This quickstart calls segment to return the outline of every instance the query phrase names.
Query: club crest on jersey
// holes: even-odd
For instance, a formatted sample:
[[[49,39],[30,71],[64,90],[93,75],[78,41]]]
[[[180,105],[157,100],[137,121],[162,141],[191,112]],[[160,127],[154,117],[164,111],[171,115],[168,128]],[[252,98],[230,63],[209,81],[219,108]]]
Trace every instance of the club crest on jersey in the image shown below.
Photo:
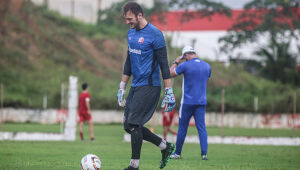
[[[130,40],[131,40],[131,37],[127,38]]]
[[[144,38],[142,37],[140,37],[138,41],[139,44],[142,44],[144,42]]]

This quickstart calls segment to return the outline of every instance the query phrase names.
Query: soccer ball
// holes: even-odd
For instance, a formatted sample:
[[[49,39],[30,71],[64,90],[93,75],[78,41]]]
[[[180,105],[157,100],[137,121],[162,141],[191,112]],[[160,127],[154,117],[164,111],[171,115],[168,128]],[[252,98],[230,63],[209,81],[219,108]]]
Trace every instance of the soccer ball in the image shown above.
[[[86,155],[82,158],[81,163],[82,170],[100,170],[101,165],[101,161],[100,161],[99,157],[93,154],[88,154]]]

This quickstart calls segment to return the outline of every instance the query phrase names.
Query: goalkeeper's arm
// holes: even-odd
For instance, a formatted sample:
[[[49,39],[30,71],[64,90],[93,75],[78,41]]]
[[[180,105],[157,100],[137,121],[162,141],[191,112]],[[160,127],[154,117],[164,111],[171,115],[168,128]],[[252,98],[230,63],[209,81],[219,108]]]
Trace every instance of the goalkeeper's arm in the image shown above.
[[[125,86],[124,87],[120,85],[120,90],[121,88],[125,90],[126,88],[126,86],[130,78],[131,74],[131,67],[130,58],[129,51],[127,51],[127,56],[124,66],[123,73],[121,81],[121,83],[123,82]]]
[[[126,103],[125,96],[126,90],[126,86],[129,80],[131,74],[131,70],[130,59],[129,52],[126,53],[128,54],[126,60],[126,61],[124,65],[124,68],[122,78],[120,84],[120,85],[117,96],[118,100],[118,102],[119,106],[124,107]]]
[[[167,54],[167,50],[166,47],[161,48],[157,49],[154,52],[154,56],[156,57],[162,73],[163,80],[165,87],[166,88],[170,88],[172,87],[171,78],[168,62]]]
[[[175,97],[173,91],[172,85],[170,72],[168,62],[167,55],[167,51],[166,47],[164,47],[154,51],[154,55],[157,59],[158,63],[160,66],[164,83],[165,87],[165,97],[161,105],[162,108],[166,107],[165,108],[165,112],[169,112],[174,109],[176,103],[175,101]]]

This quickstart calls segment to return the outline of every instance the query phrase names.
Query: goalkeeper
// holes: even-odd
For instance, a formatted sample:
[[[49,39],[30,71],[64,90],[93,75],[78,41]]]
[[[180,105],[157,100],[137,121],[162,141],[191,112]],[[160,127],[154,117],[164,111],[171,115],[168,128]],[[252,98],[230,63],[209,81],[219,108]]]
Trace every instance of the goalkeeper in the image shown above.
[[[163,35],[160,30],[159,30],[145,19],[143,15],[143,11],[139,4],[135,2],[127,2],[123,7],[123,14],[126,24],[131,25],[127,37],[128,45],[128,49],[126,61],[124,67],[120,88],[118,92],[118,102],[120,106],[125,107],[124,116],[124,130],[130,134],[131,134],[131,147],[132,149],[131,160],[128,167],[123,170],[138,170],[141,150],[143,140],[149,141],[157,146],[161,149],[162,157],[160,164],[160,169],[164,168],[167,164],[171,153],[173,153],[175,149],[175,145],[167,142],[153,133],[143,125],[150,120],[157,106],[160,96],[161,88],[160,71],[161,69],[165,90],[165,97],[161,106],[166,106],[166,111],[169,112],[175,107],[175,100],[171,83],[171,79],[168,62],[166,44]],[[131,75],[133,76],[131,87],[125,103],[125,94],[126,86]]]

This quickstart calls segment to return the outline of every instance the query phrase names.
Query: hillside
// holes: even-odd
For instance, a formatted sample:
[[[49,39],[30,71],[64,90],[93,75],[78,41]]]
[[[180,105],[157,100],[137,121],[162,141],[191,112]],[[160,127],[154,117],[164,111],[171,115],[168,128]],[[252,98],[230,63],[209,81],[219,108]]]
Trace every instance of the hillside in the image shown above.
[[[96,26],[84,24],[78,21],[69,18],[63,17],[54,12],[49,11],[42,7],[36,7],[29,3],[28,4],[21,0],[17,1],[0,1],[0,83],[4,83],[4,106],[11,107],[42,108],[43,96],[47,94],[48,100],[48,107],[55,108],[60,108],[61,88],[62,82],[67,86],[69,74],[79,77],[79,84],[87,81],[90,85],[90,91],[92,95],[92,109],[121,109],[117,106],[116,99],[116,94],[126,53],[126,42],[124,38],[116,35],[120,35],[120,31],[118,34],[104,32]],[[224,87],[225,91],[226,111],[241,111],[248,112],[253,111],[253,98],[257,96],[259,99],[259,108],[258,112],[292,112],[292,95],[297,89],[298,99],[300,99],[300,90],[292,86],[272,82],[261,78],[257,78],[249,74],[243,70],[242,66],[231,65],[230,67],[226,67],[222,64],[210,62],[212,69],[212,77],[209,82],[208,87],[208,111],[220,111],[221,101],[221,92]],[[173,80],[178,103],[181,97],[181,78]],[[169,61],[171,64],[179,50],[169,46]],[[298,100],[298,111],[300,108],[300,100]],[[105,24],[100,27],[105,28]]]
[[[1,72],[0,75],[0,81],[5,85],[5,105],[16,107],[42,107],[42,97],[46,94],[48,98],[49,107],[58,107],[60,102],[60,89],[62,83],[67,83],[69,75],[74,75],[79,77],[79,83],[86,82],[91,82],[91,88],[104,91],[112,86],[118,87],[114,80],[119,79],[124,56],[124,43],[120,43],[119,39],[111,39],[89,36],[83,31],[92,26],[84,25],[77,21],[62,17],[53,12],[47,11],[42,8],[38,8],[29,3],[19,3],[20,1],[6,1],[8,4],[1,4],[2,8],[0,18],[1,29],[0,40],[1,40],[0,53],[1,58],[0,63]],[[105,103],[108,95],[94,92],[94,96],[97,96],[97,102]]]

